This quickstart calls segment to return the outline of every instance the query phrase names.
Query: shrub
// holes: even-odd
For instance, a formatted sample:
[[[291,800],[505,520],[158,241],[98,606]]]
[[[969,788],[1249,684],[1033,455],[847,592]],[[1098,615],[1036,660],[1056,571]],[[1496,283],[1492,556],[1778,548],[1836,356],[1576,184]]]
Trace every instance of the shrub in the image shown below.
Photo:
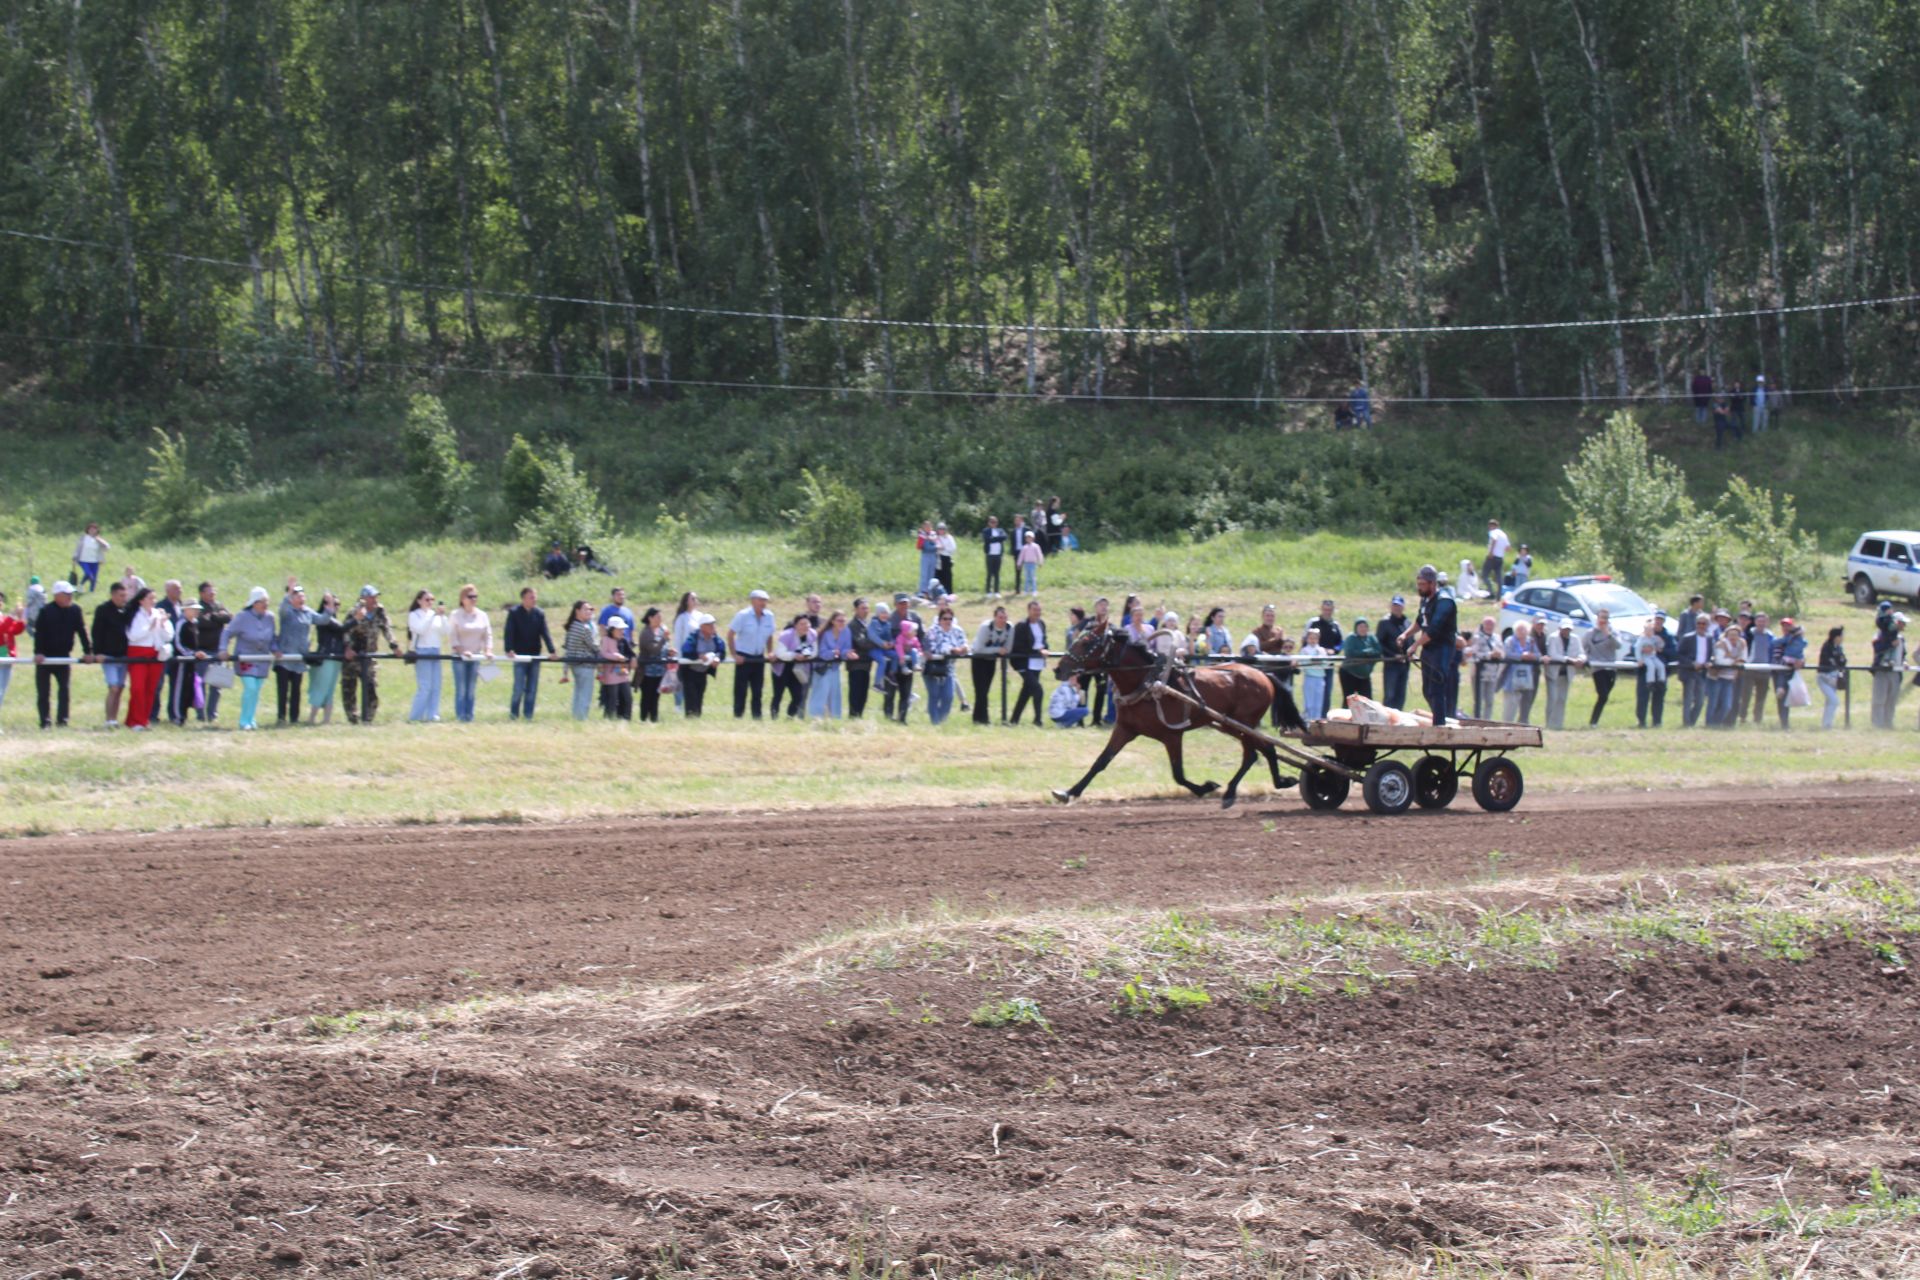
[[[1679,536],[1685,570],[1695,588],[1715,601],[1743,597],[1767,601],[1788,612],[1802,613],[1811,590],[1821,577],[1817,545],[1812,535],[1797,528],[1797,511],[1792,495],[1775,495],[1735,475],[1714,507],[1685,523]]]
[[[803,552],[815,560],[826,562],[842,562],[849,558],[859,545],[867,530],[866,504],[860,493],[835,477],[822,478],[803,467],[800,473],[804,504],[798,509],[782,513],[796,525],[795,540]]]
[[[502,463],[501,490],[509,512],[516,518],[540,507],[545,481],[545,465],[534,447],[520,433],[515,433]]]
[[[610,520],[593,486],[576,468],[571,449],[559,444],[553,459],[541,461],[542,477],[538,504],[517,521],[516,529],[520,537],[541,547],[556,539],[570,549],[597,541],[610,529]]]
[[[439,398],[428,393],[412,397],[402,428],[401,441],[407,479],[416,500],[435,522],[446,525],[463,513],[463,499],[472,469],[458,458],[458,437]]]
[[[148,449],[150,463],[144,484],[146,520],[151,530],[159,536],[191,536],[199,531],[205,503],[205,488],[191,471],[185,435],[170,435],[162,429],[154,428],[154,442]]]
[[[1570,541],[1584,544],[1629,583],[1643,582],[1655,568],[1674,531],[1693,514],[1693,505],[1686,493],[1684,472],[1669,460],[1652,455],[1644,432],[1631,412],[1623,410],[1610,415],[1601,432],[1584,442],[1575,461],[1564,468],[1568,486],[1562,493],[1573,515],[1567,526]]]
[[[214,425],[204,444],[204,468],[215,484],[228,491],[240,490],[248,484],[252,469],[252,439],[247,427],[230,422]]]

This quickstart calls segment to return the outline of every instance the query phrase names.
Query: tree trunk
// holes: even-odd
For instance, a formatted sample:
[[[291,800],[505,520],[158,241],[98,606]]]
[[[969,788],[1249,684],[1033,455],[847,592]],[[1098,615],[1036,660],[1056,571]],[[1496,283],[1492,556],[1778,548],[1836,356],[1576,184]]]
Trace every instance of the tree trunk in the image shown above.
[[[731,42],[736,66],[741,76],[743,97],[742,125],[750,161],[754,214],[764,258],[778,376],[781,383],[790,381],[790,365],[782,300],[781,274],[772,224],[765,198],[763,178],[758,161],[751,158],[755,149],[756,121],[752,101],[754,96],[745,46],[741,0],[731,0]]]

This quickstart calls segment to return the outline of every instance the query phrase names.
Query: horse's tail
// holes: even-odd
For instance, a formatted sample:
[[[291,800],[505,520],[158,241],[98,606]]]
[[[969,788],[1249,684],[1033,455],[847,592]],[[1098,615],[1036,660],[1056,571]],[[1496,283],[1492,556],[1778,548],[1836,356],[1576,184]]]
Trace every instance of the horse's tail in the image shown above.
[[[1263,671],[1262,674],[1272,686],[1274,697],[1274,715],[1279,726],[1286,730],[1303,731],[1306,727],[1306,723],[1290,690],[1272,673]]]

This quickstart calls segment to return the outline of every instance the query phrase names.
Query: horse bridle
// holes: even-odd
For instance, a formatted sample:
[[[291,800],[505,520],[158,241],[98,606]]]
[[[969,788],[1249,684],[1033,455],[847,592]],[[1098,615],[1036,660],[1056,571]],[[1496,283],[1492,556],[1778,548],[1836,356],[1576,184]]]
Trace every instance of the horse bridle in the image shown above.
[[[1077,652],[1083,644],[1089,644],[1095,633],[1090,629],[1082,632],[1069,647],[1059,666],[1061,678],[1102,675],[1120,669],[1108,661],[1109,653],[1116,643],[1121,643],[1123,648],[1130,646],[1133,642],[1123,629],[1109,625],[1084,655]]]

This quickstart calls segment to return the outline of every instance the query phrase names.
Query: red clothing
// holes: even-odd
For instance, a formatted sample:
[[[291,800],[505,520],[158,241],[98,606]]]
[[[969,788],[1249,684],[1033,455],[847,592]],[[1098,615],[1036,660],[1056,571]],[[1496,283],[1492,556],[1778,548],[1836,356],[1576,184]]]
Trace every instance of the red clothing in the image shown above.
[[[125,722],[130,727],[143,727],[149,724],[162,678],[163,666],[159,663],[134,661],[128,664],[128,689]],[[145,646],[129,646],[127,653],[129,659],[151,659],[158,656],[156,648]]]
[[[0,650],[8,657],[16,656],[15,637],[25,632],[25,625],[23,621],[8,616],[0,615]]]

